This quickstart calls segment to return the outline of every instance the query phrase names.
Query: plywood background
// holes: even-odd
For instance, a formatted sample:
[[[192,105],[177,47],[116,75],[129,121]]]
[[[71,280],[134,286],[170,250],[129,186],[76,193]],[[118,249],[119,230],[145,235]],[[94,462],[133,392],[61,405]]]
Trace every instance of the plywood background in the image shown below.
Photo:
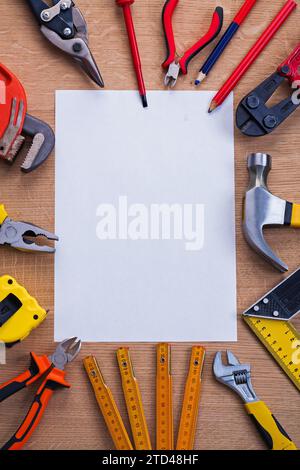
[[[300,446],[300,402],[299,393],[239,318],[238,323],[238,344],[208,344],[203,384],[203,391],[196,438],[195,449],[264,449],[263,445],[237,396],[217,383],[212,376],[211,364],[215,351],[221,348],[231,348],[242,360],[250,362],[253,368],[253,383],[258,395],[268,404],[296,443]],[[93,85],[72,62],[44,40],[26,3],[22,0],[0,3],[0,27],[1,61],[19,77],[27,90],[30,113],[54,125],[54,94],[56,89],[92,89]],[[280,275],[254,254],[245,243],[241,234],[241,211],[243,194],[247,183],[246,154],[255,151],[269,152],[273,157],[273,170],[270,176],[270,185],[274,193],[286,199],[300,201],[300,111],[272,135],[254,140],[243,137],[237,131],[235,147],[236,177],[237,272],[238,286],[237,311],[241,312],[266,291],[282,279]],[[112,443],[101,418],[81,364],[81,358],[90,353],[97,356],[106,379],[113,391],[127,426],[128,422],[115,357],[116,344],[84,344],[80,358],[68,368],[68,378],[73,388],[56,394],[40,426],[26,448],[31,449],[111,449]],[[0,366],[0,382],[4,381],[28,368],[28,351],[32,350],[39,354],[51,353],[53,349],[53,260],[52,256],[24,254],[2,246],[0,261],[0,273],[15,276],[50,312],[47,321],[23,343],[8,351],[6,366]],[[136,85],[121,13],[113,0],[77,0],[84,13],[89,27],[91,47],[103,75],[107,89],[135,89]],[[0,195],[10,214],[16,219],[28,220],[49,229],[54,229],[54,156],[36,172],[29,175],[21,174],[18,162],[11,168],[0,165]],[[137,0],[133,7],[133,12],[147,89],[163,89],[163,74],[160,65],[166,54],[161,24],[162,0]],[[202,89],[217,89],[284,3],[283,0],[260,0],[205,84]],[[206,30],[214,7],[218,4],[224,6],[226,27],[241,4],[242,0],[181,0],[175,15],[175,30],[179,52],[184,50]],[[242,96],[273,71],[300,40],[299,22],[300,10],[293,14],[237,88],[235,98],[236,105]],[[139,380],[153,445],[155,441],[155,346],[150,344],[135,344],[130,346],[136,373]],[[0,405],[0,441],[5,442],[15,430],[30,404],[35,386]],[[174,411],[176,436],[191,344],[174,344],[172,350],[172,366],[174,378]],[[292,271],[300,265],[300,241],[298,231],[290,229],[270,230],[268,238]],[[179,78],[177,89],[192,89],[191,83],[203,59],[203,54],[191,63],[189,76]],[[70,153],[70,179],[72,176],[72,157]],[[90,156],[82,155],[88,164]],[[220,269],[226,274],[226,267],[220,265]]]

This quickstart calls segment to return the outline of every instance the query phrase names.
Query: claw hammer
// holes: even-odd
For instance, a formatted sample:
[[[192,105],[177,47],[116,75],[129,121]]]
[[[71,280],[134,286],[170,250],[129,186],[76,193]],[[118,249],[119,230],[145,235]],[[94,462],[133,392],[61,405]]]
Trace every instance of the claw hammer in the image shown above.
[[[249,185],[244,198],[243,221],[243,232],[246,239],[250,246],[267,261],[280,271],[283,272],[288,271],[288,266],[278,257],[265,240],[263,232],[264,227],[271,226],[288,226],[296,228],[300,228],[300,204],[291,203],[280,198],[272,194],[269,190],[267,184],[267,178],[270,171],[272,161],[270,155],[262,153],[253,153],[248,156]]]

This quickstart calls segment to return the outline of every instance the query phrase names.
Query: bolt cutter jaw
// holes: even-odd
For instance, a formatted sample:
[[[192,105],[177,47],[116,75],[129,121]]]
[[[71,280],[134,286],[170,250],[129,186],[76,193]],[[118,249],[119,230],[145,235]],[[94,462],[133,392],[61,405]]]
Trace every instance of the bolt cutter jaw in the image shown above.
[[[69,363],[73,361],[79,353],[81,348],[81,341],[76,337],[72,337],[61,342],[57,347],[55,351],[49,358],[49,359],[54,366],[55,367],[61,370],[64,370],[65,366]]]

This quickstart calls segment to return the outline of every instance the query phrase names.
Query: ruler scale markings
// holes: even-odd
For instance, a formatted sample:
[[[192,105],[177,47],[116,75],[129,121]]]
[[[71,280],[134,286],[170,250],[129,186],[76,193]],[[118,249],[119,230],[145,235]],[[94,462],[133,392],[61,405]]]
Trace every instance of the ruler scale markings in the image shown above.
[[[110,434],[117,450],[133,450],[133,448],[113,396],[111,390],[106,384],[96,360],[93,356],[88,356],[83,360],[84,366],[94,391],[96,399]]]
[[[156,450],[170,450],[174,449],[173,424],[173,411],[172,388],[171,365],[171,355],[170,346],[166,343],[161,343],[157,345],[157,365],[156,388]]]
[[[200,397],[201,387],[201,376],[204,362],[205,350],[202,346],[193,346],[191,355],[188,375],[185,387],[183,402],[180,421],[176,450],[193,450],[197,423]]]
[[[126,404],[131,428],[136,450],[151,450],[151,444],[143,407],[141,395],[138,383],[135,377],[131,360],[128,348],[123,347],[118,349],[117,354],[117,358],[122,380],[122,385]]]

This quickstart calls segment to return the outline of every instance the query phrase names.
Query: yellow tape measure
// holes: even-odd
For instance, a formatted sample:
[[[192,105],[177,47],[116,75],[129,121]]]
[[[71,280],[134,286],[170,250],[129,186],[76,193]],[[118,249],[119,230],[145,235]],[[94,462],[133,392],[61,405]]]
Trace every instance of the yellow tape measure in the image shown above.
[[[107,427],[117,450],[132,450],[133,448],[124,425],[116,404],[111,391],[104,381],[103,377],[96,360],[93,356],[88,356],[83,360],[84,366],[94,391],[99,407],[101,411]]]
[[[157,360],[156,391],[156,450],[170,450],[174,449],[173,422],[172,384],[171,369],[171,356],[170,345],[166,343],[161,343],[157,345]]]
[[[135,445],[136,450],[151,450],[151,444],[143,407],[138,383],[134,375],[133,367],[131,361],[128,348],[123,347],[118,349],[117,354],[117,358],[122,380],[122,385],[130,423]]]
[[[201,378],[205,355],[205,349],[200,346],[194,346],[192,350],[188,375],[185,389],[182,409],[178,435],[176,450],[193,450],[194,446],[195,437],[197,422],[200,397],[201,387]]]
[[[286,321],[271,319],[266,319],[248,316],[243,316],[245,321],[271,354],[276,361],[288,376],[297,388],[300,391],[300,336],[292,324]]]

